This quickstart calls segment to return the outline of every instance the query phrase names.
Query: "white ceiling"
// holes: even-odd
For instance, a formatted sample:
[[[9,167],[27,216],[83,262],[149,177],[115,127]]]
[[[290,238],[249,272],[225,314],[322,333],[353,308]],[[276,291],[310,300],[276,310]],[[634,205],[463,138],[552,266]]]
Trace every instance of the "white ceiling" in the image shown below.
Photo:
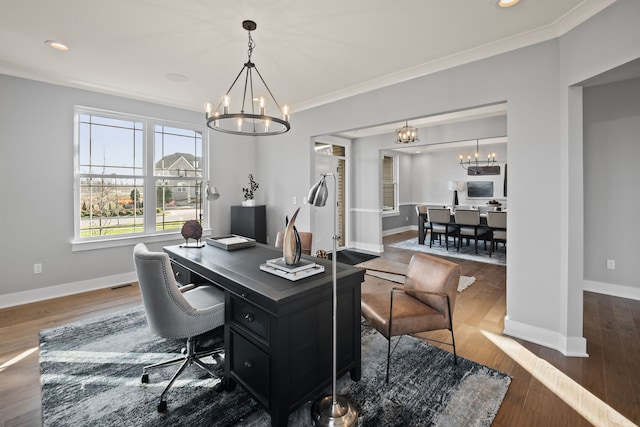
[[[259,25],[253,36],[256,43],[253,59],[280,104],[289,104],[294,112],[393,83],[559,36],[616,0],[522,0],[517,6],[506,9],[498,8],[495,0],[328,0],[314,2],[298,0],[227,1],[217,0],[19,0],[0,0],[0,73],[76,87],[200,111],[206,101],[219,102],[247,58],[247,32],[240,26],[243,20],[252,19]],[[71,49],[66,52],[55,51],[43,43],[50,38],[67,44]],[[185,76],[187,81],[175,81],[168,78],[172,73]]]

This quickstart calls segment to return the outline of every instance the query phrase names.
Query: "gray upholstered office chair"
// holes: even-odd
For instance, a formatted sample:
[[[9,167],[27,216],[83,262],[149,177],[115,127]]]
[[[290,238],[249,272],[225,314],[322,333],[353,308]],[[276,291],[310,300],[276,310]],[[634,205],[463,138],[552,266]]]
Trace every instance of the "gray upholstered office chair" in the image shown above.
[[[497,248],[497,243],[502,242],[505,246],[506,251],[507,229],[507,213],[503,211],[487,211],[487,225],[491,233],[490,256],[492,256],[493,250]]]
[[[166,411],[167,406],[165,397],[174,382],[187,366],[195,364],[214,377],[218,377],[213,370],[200,359],[209,356],[219,356],[225,351],[222,346],[205,350],[201,352],[196,352],[197,337],[224,325],[225,311],[224,292],[211,285],[178,287],[174,277],[168,254],[161,252],[150,252],[144,244],[140,243],[135,246],[133,254],[137,274],[148,324],[153,332],[163,338],[176,339],[186,339],[186,348],[182,350],[183,356],[167,361],[143,367],[142,382],[148,383],[148,369],[182,363],[161,394],[158,412]]]
[[[429,247],[432,247],[432,244],[437,236],[441,244],[441,236],[445,235],[445,244],[447,251],[449,247],[448,240],[449,236],[453,236],[454,245],[455,247],[458,229],[457,225],[451,221],[451,211],[447,208],[428,208],[428,217],[429,219],[431,232],[429,242]]]
[[[408,267],[403,286],[381,279],[373,286],[363,286],[361,296],[361,315],[388,340],[386,383],[390,375],[391,337],[430,331],[448,329],[451,334],[451,342],[432,341],[453,346],[454,363],[457,364],[457,358],[453,328],[453,315],[461,269],[459,265],[444,259],[416,252],[412,257]]]
[[[457,209],[454,214],[456,223],[459,227],[458,232],[458,252],[462,244],[463,237],[467,239],[467,243],[470,238],[474,238],[475,246],[475,253],[478,254],[478,238],[484,238],[488,236],[489,229],[482,225],[480,219],[480,214],[478,210]],[[486,239],[484,240],[484,248],[486,251]]]
[[[312,246],[313,234],[310,232],[298,232],[300,238],[301,244],[301,253],[304,254],[310,255]],[[276,236],[275,247],[279,248],[283,248],[284,236],[284,231],[278,231]]]

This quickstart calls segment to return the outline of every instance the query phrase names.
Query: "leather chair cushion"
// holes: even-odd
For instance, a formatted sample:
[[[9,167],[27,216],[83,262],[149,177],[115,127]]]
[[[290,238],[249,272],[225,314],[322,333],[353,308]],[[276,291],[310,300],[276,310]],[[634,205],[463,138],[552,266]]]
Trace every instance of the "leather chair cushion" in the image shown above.
[[[392,332],[390,336],[418,333],[426,330],[447,329],[447,320],[441,313],[402,291],[395,291],[394,295]],[[389,322],[390,292],[374,292],[361,294],[361,308],[362,314],[369,322],[375,328],[389,339]]]
[[[507,236],[507,234],[505,230],[493,230],[493,238],[499,240],[506,240]]]

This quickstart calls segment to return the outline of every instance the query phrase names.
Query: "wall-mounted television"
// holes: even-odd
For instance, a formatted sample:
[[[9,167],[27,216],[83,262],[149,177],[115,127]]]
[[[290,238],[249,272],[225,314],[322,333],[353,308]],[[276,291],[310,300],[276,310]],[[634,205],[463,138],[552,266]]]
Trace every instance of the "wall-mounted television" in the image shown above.
[[[492,198],[494,195],[494,185],[493,181],[467,181],[467,197],[474,198],[486,198],[484,197]]]

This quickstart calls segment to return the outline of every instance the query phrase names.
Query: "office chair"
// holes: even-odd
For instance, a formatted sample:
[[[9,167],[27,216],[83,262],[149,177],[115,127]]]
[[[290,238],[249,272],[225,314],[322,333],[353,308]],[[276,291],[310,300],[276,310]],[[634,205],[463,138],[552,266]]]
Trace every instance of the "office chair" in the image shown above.
[[[298,232],[300,237],[301,245],[301,253],[304,254],[310,255],[312,246],[313,234],[310,232]],[[278,248],[282,248],[284,243],[284,231],[278,231],[276,236],[275,247]]]
[[[430,331],[448,329],[451,334],[451,343],[423,338],[427,340],[449,345],[453,347],[454,362],[457,366],[457,357],[452,320],[461,268],[458,264],[426,254],[416,253],[412,257],[408,267],[403,286],[382,279],[376,286],[363,286],[361,297],[361,314],[369,323],[388,340],[386,384],[389,380],[391,343],[391,337]]]
[[[167,410],[166,395],[174,382],[187,366],[194,364],[216,378],[217,376],[209,366],[200,359],[209,356],[222,357],[225,347],[211,348],[201,352],[195,351],[198,337],[224,325],[225,310],[224,292],[211,285],[178,287],[174,277],[168,254],[161,252],[150,252],[143,243],[135,245],[133,255],[147,320],[152,331],[160,337],[171,339],[186,339],[186,347],[182,349],[183,356],[144,367],[141,379],[142,383],[148,383],[149,379],[147,371],[154,368],[163,367],[182,362],[179,368],[161,394],[157,412],[163,412]]]

